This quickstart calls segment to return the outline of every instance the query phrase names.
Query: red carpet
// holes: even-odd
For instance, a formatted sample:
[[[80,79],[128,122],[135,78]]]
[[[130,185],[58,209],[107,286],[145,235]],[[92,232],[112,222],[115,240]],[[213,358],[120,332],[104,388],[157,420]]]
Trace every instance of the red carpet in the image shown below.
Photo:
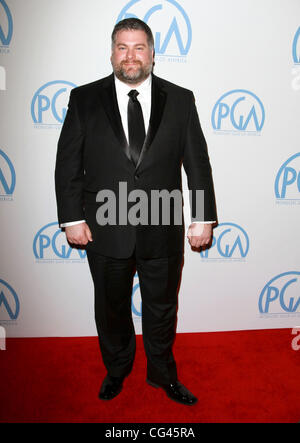
[[[7,339],[6,351],[0,351],[0,422],[48,422],[161,423],[252,422],[282,422],[291,423],[300,421],[300,381],[299,374],[300,352],[292,349],[291,342],[294,337],[289,329],[275,330],[178,334],[174,350],[178,365],[179,378],[199,399],[198,404],[192,407],[183,406],[169,400],[161,389],[153,389],[145,383],[146,365],[141,335],[137,337],[137,351],[134,369],[125,382],[123,392],[111,402],[103,402],[96,398],[105,370],[99,357],[97,338],[52,338],[30,339]]]

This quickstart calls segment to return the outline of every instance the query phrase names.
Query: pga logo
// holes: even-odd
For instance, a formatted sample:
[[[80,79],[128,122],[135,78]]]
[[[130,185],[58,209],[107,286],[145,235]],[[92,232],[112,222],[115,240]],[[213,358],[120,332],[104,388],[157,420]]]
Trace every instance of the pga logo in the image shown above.
[[[264,287],[259,296],[259,313],[264,314],[293,313],[300,312],[300,272],[296,271],[290,271],[278,275],[270,280]]]
[[[228,260],[244,260],[248,253],[249,249],[249,238],[247,232],[240,226],[236,224],[232,223],[220,223],[216,229],[214,229],[212,244],[210,248],[200,252],[200,256],[204,259],[211,259],[215,260],[219,259]]]
[[[86,251],[84,250],[73,248],[68,244],[65,234],[59,227],[58,223],[54,222],[46,225],[40,229],[37,233],[34,238],[33,245],[33,250],[35,258],[39,261],[46,260],[52,261],[65,260],[72,260],[81,261],[86,258]]]
[[[5,47],[7,48],[10,44],[12,38],[13,32],[13,22],[12,15],[8,6],[5,0],[0,0],[0,46]]]
[[[275,195],[277,199],[284,200],[300,200],[300,153],[296,153],[283,163],[278,172],[276,176],[275,183]]]
[[[182,6],[176,0],[131,0],[122,10],[119,15],[117,21],[118,22],[126,18],[139,18],[148,24],[152,30],[154,38],[155,48],[155,54],[159,56],[173,56],[181,57],[187,55],[190,49],[192,40],[192,30],[189,18]]]
[[[138,281],[138,275],[136,271],[134,278],[135,279],[132,290],[132,302],[131,307],[132,305],[132,311],[133,315],[137,318],[141,318],[142,314],[142,307],[140,289],[140,285]]]
[[[265,121],[265,112],[263,104],[259,98],[251,91],[240,89],[236,89],[223,94],[216,103],[213,109],[211,119],[212,126],[215,131],[224,131],[257,134],[261,132]]]
[[[0,321],[13,321],[17,319],[19,315],[20,309],[20,304],[19,299],[14,289],[4,280],[0,279]]]
[[[37,125],[43,126],[44,125],[62,125],[66,115],[69,96],[71,90],[77,86],[75,84],[67,81],[58,81],[52,81],[47,83],[38,89],[34,95],[31,104],[31,114],[33,122]]]
[[[299,91],[300,89],[300,25],[296,32],[293,40],[292,49],[292,56],[294,65],[292,69],[292,76],[293,76],[291,84],[293,90],[295,91]]]
[[[8,197],[12,197],[15,189],[16,183],[16,175],[14,167],[11,161],[7,155],[0,149],[0,197],[4,198]]]
[[[294,64],[300,64],[300,25],[296,32],[293,40],[292,49],[292,53]]]

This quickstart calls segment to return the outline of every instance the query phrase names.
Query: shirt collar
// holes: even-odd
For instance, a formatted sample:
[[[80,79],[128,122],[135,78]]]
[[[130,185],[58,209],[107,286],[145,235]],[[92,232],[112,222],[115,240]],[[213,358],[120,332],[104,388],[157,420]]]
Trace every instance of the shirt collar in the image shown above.
[[[115,76],[114,75],[115,80],[115,84],[117,92],[123,95],[128,95],[128,94],[133,88],[125,83],[121,81]],[[137,87],[133,89],[135,89],[142,95],[146,93],[151,89],[152,80],[152,76],[151,74]]]

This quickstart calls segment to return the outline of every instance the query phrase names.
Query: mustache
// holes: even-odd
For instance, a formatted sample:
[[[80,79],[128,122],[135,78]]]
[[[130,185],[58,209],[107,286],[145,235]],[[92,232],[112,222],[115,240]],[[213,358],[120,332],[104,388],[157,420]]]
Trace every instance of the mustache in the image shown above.
[[[138,60],[125,60],[121,62],[121,66],[124,65],[129,64],[133,64],[131,63],[137,64],[142,66],[142,62]]]

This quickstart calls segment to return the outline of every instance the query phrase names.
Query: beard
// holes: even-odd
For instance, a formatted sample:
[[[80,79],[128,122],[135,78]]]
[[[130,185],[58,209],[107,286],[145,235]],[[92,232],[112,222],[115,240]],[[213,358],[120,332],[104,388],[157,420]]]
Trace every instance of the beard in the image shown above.
[[[135,61],[135,66],[128,68],[126,65],[127,61],[123,61],[117,65],[112,62],[113,69],[114,73],[119,80],[125,83],[134,85],[143,81],[148,77],[151,72],[153,67],[153,63],[144,64],[140,61]]]

